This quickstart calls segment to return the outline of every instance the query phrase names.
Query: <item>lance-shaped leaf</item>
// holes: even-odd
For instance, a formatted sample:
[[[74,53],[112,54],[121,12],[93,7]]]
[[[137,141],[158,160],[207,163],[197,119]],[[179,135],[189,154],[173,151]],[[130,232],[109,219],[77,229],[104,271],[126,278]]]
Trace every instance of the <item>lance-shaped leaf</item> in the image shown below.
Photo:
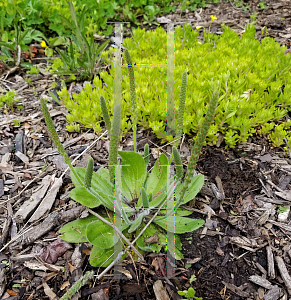
[[[88,242],[86,235],[86,228],[88,224],[94,221],[98,220],[98,218],[97,217],[93,215],[89,215],[88,217],[75,220],[69,223],[64,225],[58,232],[62,233],[61,238],[65,241],[71,243],[79,243]]]
[[[147,173],[145,163],[142,155],[133,151],[118,151],[118,152],[122,159],[122,169],[123,181],[124,185],[122,190],[123,194],[128,201],[132,201],[135,198],[139,197],[141,187],[142,187],[144,182],[146,178]]]
[[[163,154],[162,153],[156,162],[153,169],[148,178],[147,182],[146,191],[148,195],[151,191],[153,195],[154,195],[163,189],[167,181],[168,175],[168,163],[169,165],[168,158]],[[160,167],[159,165],[160,162]]]
[[[137,228],[139,228],[142,222],[143,218],[149,214],[150,212],[150,210],[146,210],[142,212],[138,215],[138,216],[134,221],[130,227],[128,231],[130,233],[134,232]]]
[[[170,216],[166,218],[164,217],[157,217],[152,221],[161,227],[166,230],[170,230],[169,229],[167,225],[170,221],[174,223],[174,232],[178,234],[189,232],[191,232],[197,229],[203,225],[205,223],[204,220],[199,220],[178,216]]]
[[[144,187],[142,187],[141,192],[142,200],[144,209],[145,208],[149,208],[149,200],[145,190]]]

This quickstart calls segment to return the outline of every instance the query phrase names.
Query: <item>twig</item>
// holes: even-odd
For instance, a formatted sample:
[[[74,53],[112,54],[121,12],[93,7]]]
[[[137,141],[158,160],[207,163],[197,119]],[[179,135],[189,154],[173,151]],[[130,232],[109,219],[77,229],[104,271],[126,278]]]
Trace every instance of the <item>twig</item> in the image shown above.
[[[142,255],[139,252],[134,246],[133,244],[134,242],[132,243],[128,240],[116,226],[105,219],[95,212],[89,208],[88,207],[88,211],[95,216],[105,223],[113,228],[119,235],[119,236],[123,238],[125,242],[129,245],[142,261],[144,261],[144,259]]]

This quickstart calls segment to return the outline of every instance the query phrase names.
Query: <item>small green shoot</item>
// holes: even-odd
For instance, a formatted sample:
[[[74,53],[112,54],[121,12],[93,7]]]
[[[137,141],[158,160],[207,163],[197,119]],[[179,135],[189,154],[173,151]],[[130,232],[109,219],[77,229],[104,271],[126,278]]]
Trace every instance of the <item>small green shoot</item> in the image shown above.
[[[181,296],[183,296],[186,297],[181,300],[188,300],[186,299],[190,300],[194,299],[195,300],[202,300],[202,297],[195,297],[195,293],[196,293],[194,289],[191,286],[189,289],[188,287],[188,291],[186,290],[182,291],[178,291],[178,294]]]
[[[279,206],[277,210],[279,214],[280,213],[283,213],[288,211],[289,207]]]

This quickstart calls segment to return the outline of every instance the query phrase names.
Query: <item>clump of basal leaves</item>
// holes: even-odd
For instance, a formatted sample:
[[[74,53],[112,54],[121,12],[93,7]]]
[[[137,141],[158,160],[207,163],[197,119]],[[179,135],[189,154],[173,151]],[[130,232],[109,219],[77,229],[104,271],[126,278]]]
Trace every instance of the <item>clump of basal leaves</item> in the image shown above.
[[[219,96],[217,82],[212,84],[214,91],[210,100],[207,113],[193,146],[186,174],[183,182],[183,167],[179,153],[177,149],[178,141],[182,133],[186,91],[187,71],[183,73],[178,115],[178,124],[176,132],[176,140],[170,160],[163,153],[159,157],[150,173],[146,172],[149,161],[149,144],[145,145],[143,156],[136,151],[136,128],[137,124],[136,111],[136,98],[133,67],[129,53],[125,48],[125,57],[127,61],[131,88],[131,100],[134,134],[134,151],[117,151],[121,128],[121,103],[116,103],[112,121],[110,119],[104,98],[101,96],[100,102],[105,123],[110,134],[109,169],[103,168],[93,173],[93,158],[89,160],[87,168],[73,167],[68,156],[59,140],[46,106],[45,100],[41,98],[41,104],[47,126],[52,137],[59,151],[64,157],[71,170],[71,178],[75,187],[70,194],[71,198],[91,209],[103,206],[108,210],[113,212],[117,206],[121,212],[122,224],[122,234],[131,241],[140,234],[136,242],[139,253],[148,252],[160,252],[162,248],[167,249],[167,224],[175,224],[175,233],[180,234],[194,231],[204,224],[204,220],[198,220],[186,217],[192,213],[181,206],[194,199],[204,184],[204,175],[193,176],[198,157],[210,125],[213,120]],[[62,239],[68,242],[75,243],[89,242],[93,245],[90,257],[90,265],[97,267],[105,267],[113,262],[114,246],[116,242],[113,226],[110,226],[102,221],[100,216],[95,213],[85,218],[79,219],[67,224],[60,230]],[[179,260],[183,258],[181,251],[182,247],[180,239],[176,234],[174,251],[169,248],[172,256]],[[177,174],[169,179],[169,168],[173,156]],[[175,194],[174,206],[167,212],[167,199]],[[109,214],[102,217],[113,225],[114,221]],[[118,160],[118,154],[122,161],[122,190],[121,187],[121,166]],[[132,256],[137,259],[136,252]],[[153,217],[159,209],[159,214]],[[153,220],[148,226],[149,220]]]
[[[72,19],[71,23],[65,16],[60,16],[64,23],[69,27],[73,34],[71,36],[71,41],[67,51],[56,48],[61,58],[57,58],[53,65],[54,74],[65,75],[70,75],[68,81],[77,79],[80,80],[91,80],[93,76],[96,72],[99,66],[100,60],[101,60],[99,56],[111,39],[109,39],[100,46],[94,42],[94,37],[88,38],[85,35],[85,29],[84,25],[86,14],[86,5],[77,17],[74,6],[72,2],[68,2],[69,4]]]

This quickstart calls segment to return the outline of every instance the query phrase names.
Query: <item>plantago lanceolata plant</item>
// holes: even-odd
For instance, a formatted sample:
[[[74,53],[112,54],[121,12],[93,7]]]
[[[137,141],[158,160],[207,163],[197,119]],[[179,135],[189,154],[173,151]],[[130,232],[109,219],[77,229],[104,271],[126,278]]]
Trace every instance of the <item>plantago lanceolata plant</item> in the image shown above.
[[[194,198],[203,186],[205,176],[199,175],[193,177],[193,173],[199,154],[215,112],[218,98],[218,92],[214,92],[210,102],[206,116],[201,129],[198,134],[192,151],[185,178],[184,183],[181,182],[183,175],[183,167],[179,153],[175,145],[173,149],[173,155],[176,167],[176,178],[169,178],[169,166],[170,162],[166,155],[161,154],[150,173],[146,172],[149,161],[149,147],[147,143],[144,148],[144,156],[134,151],[118,151],[122,110],[121,104],[115,104],[112,122],[110,120],[105,100],[102,96],[100,100],[105,123],[110,134],[109,169],[100,168],[97,173],[93,172],[93,159],[90,158],[87,168],[73,168],[68,156],[60,142],[43,99],[41,103],[47,125],[51,134],[52,138],[71,169],[71,177],[75,187],[70,194],[71,198],[92,209],[102,205],[113,212],[115,206],[120,213],[123,221],[122,230],[117,234],[135,249],[130,240],[134,237],[139,250],[146,251],[160,252],[163,247],[167,247],[167,239],[166,230],[173,230],[178,234],[195,230],[204,224],[204,220],[197,220],[185,217],[192,212],[179,207],[185,204]],[[95,213],[88,217],[74,221],[66,225],[60,230],[63,239],[69,242],[90,242],[93,246],[90,257],[90,265],[106,267],[113,262],[114,246],[117,241],[114,238],[115,228],[109,217],[99,215]],[[186,92],[186,72],[184,72],[182,81],[178,119],[177,137],[182,136],[183,120]],[[131,83],[131,92],[134,133],[136,129],[136,99],[134,77],[134,71],[129,53],[126,53]],[[115,176],[115,168],[120,167],[117,158],[118,153],[122,160],[122,194],[119,183],[114,192]],[[180,251],[182,247],[179,236],[175,236],[175,248],[168,248],[174,258],[179,259],[184,258]],[[168,213],[166,203],[168,198],[173,196],[175,190],[176,201],[171,213],[175,211],[175,216]],[[148,242],[147,237],[155,235],[157,233],[158,241],[154,243]],[[168,227],[169,222],[175,222],[175,227]]]

